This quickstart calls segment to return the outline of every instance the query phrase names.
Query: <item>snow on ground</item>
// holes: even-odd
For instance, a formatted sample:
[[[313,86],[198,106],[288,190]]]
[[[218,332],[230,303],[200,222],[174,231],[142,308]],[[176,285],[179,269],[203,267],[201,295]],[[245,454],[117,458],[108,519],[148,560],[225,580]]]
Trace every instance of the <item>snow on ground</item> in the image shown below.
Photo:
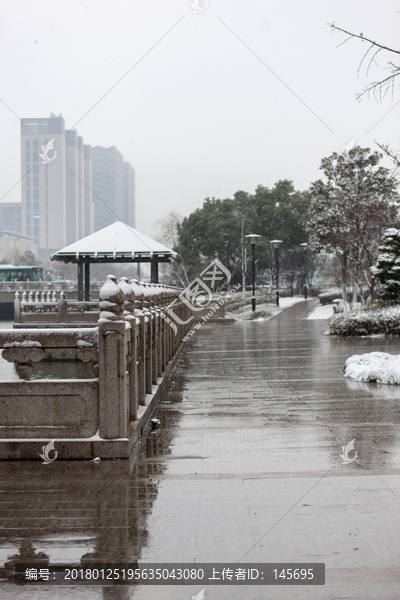
[[[305,300],[301,297],[286,297],[284,298],[280,298],[280,305],[279,307],[275,304],[263,302],[260,298],[256,298],[256,310],[253,314],[251,304],[245,306],[231,312],[226,312],[226,318],[233,318],[238,321],[246,321],[250,320],[261,321],[267,320],[281,312],[284,309],[296,303]]]
[[[329,304],[327,305],[321,306],[317,306],[307,318],[307,320],[325,319],[326,320],[333,316],[333,304]]]
[[[304,299],[303,297],[296,296],[298,297],[284,297],[280,298],[280,308],[286,308],[293,305],[294,304],[305,300]]]
[[[344,372],[345,377],[356,381],[371,382],[386,384],[400,384],[400,355],[393,355],[382,352],[372,352],[360,355],[354,355],[348,358],[345,363]]]

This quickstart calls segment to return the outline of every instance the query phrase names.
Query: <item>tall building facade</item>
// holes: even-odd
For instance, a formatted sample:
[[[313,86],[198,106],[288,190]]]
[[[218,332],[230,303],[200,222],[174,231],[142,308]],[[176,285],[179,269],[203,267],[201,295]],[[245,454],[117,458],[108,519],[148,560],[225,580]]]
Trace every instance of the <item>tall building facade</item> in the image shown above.
[[[92,148],[92,172],[94,215],[94,228],[96,232],[120,219],[131,226],[135,227],[135,185],[134,170],[128,162],[124,162],[122,155],[115,146],[108,148],[97,146]]]
[[[56,251],[114,222],[119,218],[134,227],[135,222],[135,177],[133,168],[124,159],[116,147],[107,148],[86,146],[76,130],[65,130],[64,117],[51,114],[50,118],[26,119],[21,120],[21,149],[22,195],[19,211],[4,205],[0,210],[0,218],[4,223],[13,221],[12,230],[34,238],[40,258],[48,258]]]
[[[39,256],[46,257],[66,243],[65,217],[66,210],[65,161],[65,129],[64,120],[61,116],[44,119],[25,119],[21,121],[21,142],[22,196],[21,200],[22,232],[28,236],[32,236],[39,249]],[[57,157],[49,163],[41,159],[39,155],[47,143],[54,139],[54,151],[49,151],[47,158],[52,159],[56,150]]]

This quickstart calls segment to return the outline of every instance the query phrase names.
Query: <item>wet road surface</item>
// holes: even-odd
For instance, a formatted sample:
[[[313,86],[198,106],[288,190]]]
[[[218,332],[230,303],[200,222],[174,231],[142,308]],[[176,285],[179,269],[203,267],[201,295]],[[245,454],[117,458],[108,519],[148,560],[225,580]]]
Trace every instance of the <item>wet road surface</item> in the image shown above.
[[[205,599],[363,599],[388,600],[400,598],[400,389],[393,387],[350,382],[342,376],[343,361],[352,354],[376,350],[398,354],[399,338],[339,339],[325,336],[326,321],[276,320],[202,326],[185,349],[157,415],[161,420],[161,430],[147,433],[132,461],[72,462],[57,460],[50,465],[33,462],[0,463],[0,566],[23,556],[27,561],[42,551],[52,564],[84,561],[129,562],[139,557],[139,562],[325,562],[327,585],[318,587],[204,586],[124,587],[18,587],[10,583],[0,584],[0,597],[8,600],[79,599],[189,600],[205,587]],[[356,461],[342,465],[342,447],[355,438]]]

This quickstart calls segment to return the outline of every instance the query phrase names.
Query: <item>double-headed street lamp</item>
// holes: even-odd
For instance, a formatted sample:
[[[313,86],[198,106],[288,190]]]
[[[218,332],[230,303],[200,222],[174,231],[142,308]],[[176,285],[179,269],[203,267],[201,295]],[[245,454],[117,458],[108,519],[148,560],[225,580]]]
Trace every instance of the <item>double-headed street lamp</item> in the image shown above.
[[[304,251],[304,259],[305,277],[304,296],[305,300],[307,300],[307,256],[306,252],[307,252],[308,243],[301,243],[300,246],[302,246]]]
[[[247,239],[248,237],[252,247],[252,309],[253,313],[256,309],[255,288],[255,247],[257,239],[261,237],[260,235],[256,234],[250,234],[245,236]]]
[[[274,248],[275,258],[275,263],[276,283],[276,303],[278,307],[279,305],[279,247],[282,242],[282,240],[273,240],[269,243],[271,243],[273,248]]]

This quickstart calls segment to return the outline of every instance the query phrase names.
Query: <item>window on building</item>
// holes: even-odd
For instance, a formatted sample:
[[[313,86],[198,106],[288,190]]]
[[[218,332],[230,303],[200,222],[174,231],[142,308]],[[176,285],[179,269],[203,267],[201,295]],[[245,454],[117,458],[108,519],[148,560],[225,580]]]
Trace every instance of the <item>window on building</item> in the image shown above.
[[[26,191],[26,200],[30,200],[31,198],[31,191],[32,190],[28,189]]]
[[[39,150],[39,142],[36,138],[36,140],[32,140],[32,149],[37,151]]]
[[[46,189],[45,192],[45,198],[48,199],[48,189]]]
[[[31,236],[31,228],[32,227],[28,226],[26,228],[26,235]]]
[[[3,216],[5,215],[10,216],[14,216],[15,214],[15,207],[10,207],[4,206],[3,209]]]
[[[35,244],[39,246],[39,238],[35,238],[34,241]]]
[[[48,211],[48,202],[46,202],[46,211]]]
[[[39,158],[38,153],[34,152],[33,154],[32,152],[32,161],[35,162],[39,162]]]
[[[28,173],[30,172],[31,168],[30,164],[26,164],[26,167],[25,172]]]
[[[48,185],[48,179],[46,176],[45,182],[46,188]]]
[[[33,217],[33,224],[36,225],[39,223],[40,215],[38,214],[34,214]]]
[[[3,215],[2,226],[8,228],[14,228],[15,226],[15,217],[4,217]]]
[[[46,237],[48,237],[48,226],[46,226]]]
[[[29,212],[31,211],[31,202],[26,202],[26,211]]]
[[[33,192],[33,199],[34,199],[38,200],[39,198],[39,191],[38,189],[34,189]]]
[[[30,149],[30,140],[28,139],[26,140],[25,141],[25,147],[26,151],[29,151]]]
[[[27,225],[30,225],[31,223],[31,215],[32,214],[28,213],[26,215],[26,221]]]
[[[16,210],[16,214],[20,216],[21,214],[21,206],[17,206]]]
[[[48,215],[46,212],[46,224],[48,224]]]
[[[30,162],[31,156],[30,157],[30,152],[26,152],[25,155],[25,157],[26,163]]]
[[[34,237],[39,237],[40,233],[39,228],[40,230],[39,226],[34,226],[33,229],[33,233]]]
[[[39,177],[33,177],[33,187],[39,187]]]
[[[17,226],[21,226],[21,221],[22,223],[21,217],[17,217],[16,220],[16,222]]]
[[[25,178],[26,182],[26,186],[29,187],[30,187],[31,183],[31,178],[29,177],[27,177]]]
[[[21,227],[17,227],[17,233],[22,233],[22,231]]]
[[[33,174],[35,175],[39,175],[39,165],[34,165],[33,168]]]
[[[39,202],[33,202],[33,210],[35,213],[39,213]]]

